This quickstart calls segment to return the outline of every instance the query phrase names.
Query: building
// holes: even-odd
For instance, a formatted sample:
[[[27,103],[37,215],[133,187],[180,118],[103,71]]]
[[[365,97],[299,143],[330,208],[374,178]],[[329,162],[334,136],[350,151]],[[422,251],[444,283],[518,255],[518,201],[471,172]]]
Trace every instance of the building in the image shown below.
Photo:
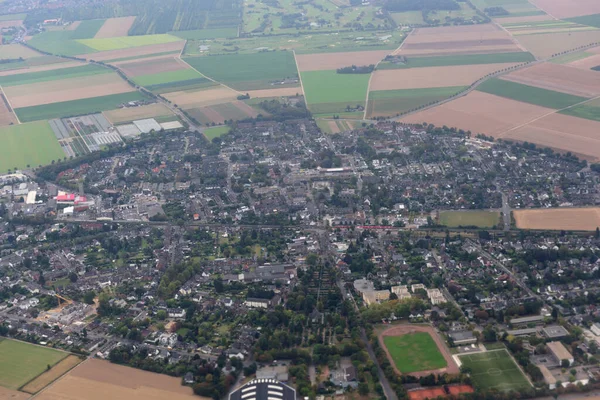
[[[556,384],[557,380],[545,365],[540,365],[538,366],[544,378],[544,380],[548,385],[549,389],[552,390],[556,389]]]
[[[248,298],[247,300],[246,298],[245,304],[247,307],[256,308],[264,308],[264,309],[268,308],[271,304],[271,300],[267,299],[252,298]]]
[[[561,342],[557,341],[549,342],[547,344],[548,349],[553,356],[560,362],[565,359],[569,361],[569,366],[573,365],[574,359],[572,355],[565,347]]]
[[[542,329],[542,332],[545,337],[551,339],[559,339],[563,337],[569,336],[569,332],[563,327],[559,325],[552,325],[554,326],[549,326]]]
[[[544,321],[544,316],[540,315],[533,315],[535,316],[520,317],[511,319],[510,322],[513,325],[519,325],[536,324],[540,324]]]
[[[351,387],[356,389],[358,386],[357,373],[356,369],[353,365],[349,365],[351,366],[341,368],[332,372],[331,375],[330,380],[334,385],[343,387],[344,388]]]
[[[444,303],[446,303],[446,300],[444,296],[440,290],[436,288],[432,289],[427,289],[427,294],[432,305],[438,305]]]
[[[411,298],[411,294],[410,293],[407,285],[402,285],[398,286],[395,286],[391,288],[392,293],[396,294],[399,300],[403,300],[406,299]]]
[[[256,379],[274,379],[281,382],[287,382],[289,379],[288,367],[284,365],[280,366],[270,366],[262,368],[256,371]]]
[[[293,388],[274,379],[254,379],[231,393],[228,400],[296,400],[296,392]]]
[[[362,295],[363,300],[367,306],[373,304],[378,303],[389,300],[390,296],[390,290],[372,290],[374,291],[363,292]]]
[[[597,336],[600,336],[600,324],[598,323],[594,323],[591,328],[592,333]]]
[[[463,331],[459,331],[451,332],[447,335],[452,339],[454,346],[462,346],[477,343],[477,338],[473,335],[472,331],[465,330]]]

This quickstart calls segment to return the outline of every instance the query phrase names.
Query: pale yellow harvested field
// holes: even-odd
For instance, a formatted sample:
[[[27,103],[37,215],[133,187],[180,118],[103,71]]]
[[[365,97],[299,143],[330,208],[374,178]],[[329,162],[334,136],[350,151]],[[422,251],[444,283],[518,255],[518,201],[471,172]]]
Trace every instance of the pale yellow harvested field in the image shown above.
[[[541,63],[511,73],[500,78],[507,80],[527,85],[584,97],[594,97],[600,95],[600,75],[595,71],[578,69],[567,65],[563,65],[552,63]]]
[[[332,134],[333,133],[339,133],[340,131],[339,127],[336,122],[337,121],[327,121],[328,126]]]
[[[26,400],[30,398],[30,395],[26,393],[21,392],[8,389],[0,386],[0,399],[3,400]]]
[[[110,73],[105,74],[67,79],[24,85],[13,86],[4,88],[4,90],[14,108],[18,108],[60,102],[97,97],[134,91],[135,89],[126,82],[120,78],[117,74]]]
[[[189,69],[189,66],[178,62],[172,54],[170,57],[155,59],[151,60],[145,59],[141,61],[131,62],[119,64],[119,68],[126,74],[131,77],[135,77],[143,75],[159,73],[163,72],[176,71],[184,69]]]
[[[17,123],[17,120],[14,114],[10,110],[5,98],[4,94],[0,90],[0,126],[5,126]]]
[[[566,65],[568,65],[577,68],[588,70],[592,68],[600,65],[600,54],[595,54],[585,58],[574,61]]]
[[[528,50],[533,53],[536,57],[544,59],[564,51],[571,50],[600,41],[600,30],[593,30],[589,31],[567,32],[541,34],[523,35],[517,37],[518,41]]]
[[[21,57],[25,59],[33,57],[37,57],[41,55],[41,54],[27,47],[23,46],[19,44],[11,44],[7,45],[0,45],[0,58],[13,59],[19,58]]]
[[[22,20],[11,20],[9,21],[0,21],[0,29],[5,28],[14,27],[18,27],[22,26],[23,23]]]
[[[135,20],[136,16],[127,17],[111,18],[107,19],[103,25],[94,37],[97,38],[107,38],[127,36],[128,32]]]
[[[107,399],[116,400],[207,400],[206,398],[195,396],[191,388],[181,385],[181,379],[113,364],[107,361],[92,359],[77,367],[37,396],[37,400],[103,400]]]
[[[369,51],[313,54],[295,55],[299,71],[333,70],[354,65],[359,66],[375,64],[384,59],[392,51],[384,50]]]
[[[235,100],[237,97],[238,93],[230,89],[221,86],[217,88],[190,92],[180,91],[162,94],[163,97],[183,108],[190,108],[201,107],[224,103]]]
[[[78,57],[90,60],[91,59],[98,61],[103,61],[123,58],[136,57],[150,54],[161,53],[172,51],[181,51],[186,41],[182,40],[179,41],[161,44],[142,46],[131,48],[107,51],[94,53],[78,56]]]
[[[370,90],[389,90],[442,87],[463,86],[468,86],[484,76],[497,71],[517,65],[513,63],[502,63],[500,64],[488,64],[457,66],[431,67],[402,69],[378,70],[374,72],[372,76]]]
[[[81,66],[85,64],[81,62],[73,61],[72,62],[60,63],[56,63],[45,65],[36,66],[28,67],[17,69],[12,70],[0,71],[0,76],[4,76],[17,74],[21,74],[25,73],[46,71],[56,69],[60,69]]]
[[[499,18],[495,21],[502,25],[514,23],[522,23],[535,22],[551,20],[554,19],[549,15],[546,14],[542,15],[537,15],[529,16],[515,17]]]
[[[529,142],[563,151],[569,151],[576,154],[581,157],[590,160],[600,160],[600,138],[597,133],[600,132],[600,122],[570,116],[557,113],[553,113],[517,129],[511,130],[499,135],[502,138]]]
[[[288,87],[286,88],[268,89],[248,91],[247,93],[249,94],[251,98],[256,98],[277,97],[287,97],[299,95],[303,95],[301,87]]]
[[[528,0],[533,4],[547,13],[557,18],[567,18],[585,15],[596,14],[600,13],[600,2],[597,0]]]
[[[588,208],[562,208],[540,209],[514,210],[513,214],[518,228],[523,229],[552,230],[571,230],[592,231],[600,226],[600,208],[596,207]]]
[[[440,126],[444,125],[471,131],[473,134],[480,133],[497,136],[510,129],[538,118],[554,111],[554,110],[501,97],[477,91],[473,91],[467,95],[443,104],[437,107],[406,116],[400,120],[407,123],[421,123],[425,122]]]
[[[104,112],[105,117],[113,124],[123,123],[141,119],[173,115],[170,109],[161,103],[155,103],[153,104],[136,107],[123,108]]]
[[[39,376],[32,381],[28,383],[20,389],[21,391],[33,394],[38,392],[62,376],[82,361],[78,356],[70,355],[61,361],[50,369]]]

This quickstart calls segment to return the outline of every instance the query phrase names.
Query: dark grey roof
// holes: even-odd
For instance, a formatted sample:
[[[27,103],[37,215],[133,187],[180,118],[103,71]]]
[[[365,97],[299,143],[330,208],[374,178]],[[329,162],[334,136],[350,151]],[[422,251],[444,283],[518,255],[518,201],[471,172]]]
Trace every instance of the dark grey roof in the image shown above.
[[[296,393],[294,389],[274,379],[254,379],[241,387],[230,394],[229,400],[296,400]]]

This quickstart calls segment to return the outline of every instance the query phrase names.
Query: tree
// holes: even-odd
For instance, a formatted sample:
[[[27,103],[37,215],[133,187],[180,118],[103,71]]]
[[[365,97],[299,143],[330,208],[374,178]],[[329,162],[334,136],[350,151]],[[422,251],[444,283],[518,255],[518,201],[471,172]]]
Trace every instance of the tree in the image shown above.
[[[568,359],[562,359],[561,362],[561,367],[564,368],[568,368],[570,365],[570,363]]]
[[[167,316],[167,314],[165,310],[159,310],[156,315],[159,320],[165,320]]]
[[[92,291],[88,291],[90,292],[86,292],[83,296],[83,302],[90,305],[93,304],[94,304],[95,293]]]

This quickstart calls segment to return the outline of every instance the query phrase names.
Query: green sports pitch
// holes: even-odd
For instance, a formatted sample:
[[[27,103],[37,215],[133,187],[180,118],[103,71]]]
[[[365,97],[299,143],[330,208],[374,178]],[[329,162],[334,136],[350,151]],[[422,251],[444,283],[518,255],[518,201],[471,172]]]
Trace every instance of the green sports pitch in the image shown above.
[[[495,389],[501,391],[506,391],[526,389],[531,387],[530,383],[506,350],[498,350],[458,356],[463,366],[470,368],[471,372],[470,374],[475,386],[480,389]]]
[[[15,391],[47,370],[48,366],[53,366],[64,358],[68,356],[68,353],[44,347],[7,339],[0,339],[0,385]]]
[[[447,363],[430,334],[425,332],[418,332],[396,336],[386,336],[383,338],[385,346],[398,370],[402,373],[409,373],[423,371],[434,370],[446,367]]]

